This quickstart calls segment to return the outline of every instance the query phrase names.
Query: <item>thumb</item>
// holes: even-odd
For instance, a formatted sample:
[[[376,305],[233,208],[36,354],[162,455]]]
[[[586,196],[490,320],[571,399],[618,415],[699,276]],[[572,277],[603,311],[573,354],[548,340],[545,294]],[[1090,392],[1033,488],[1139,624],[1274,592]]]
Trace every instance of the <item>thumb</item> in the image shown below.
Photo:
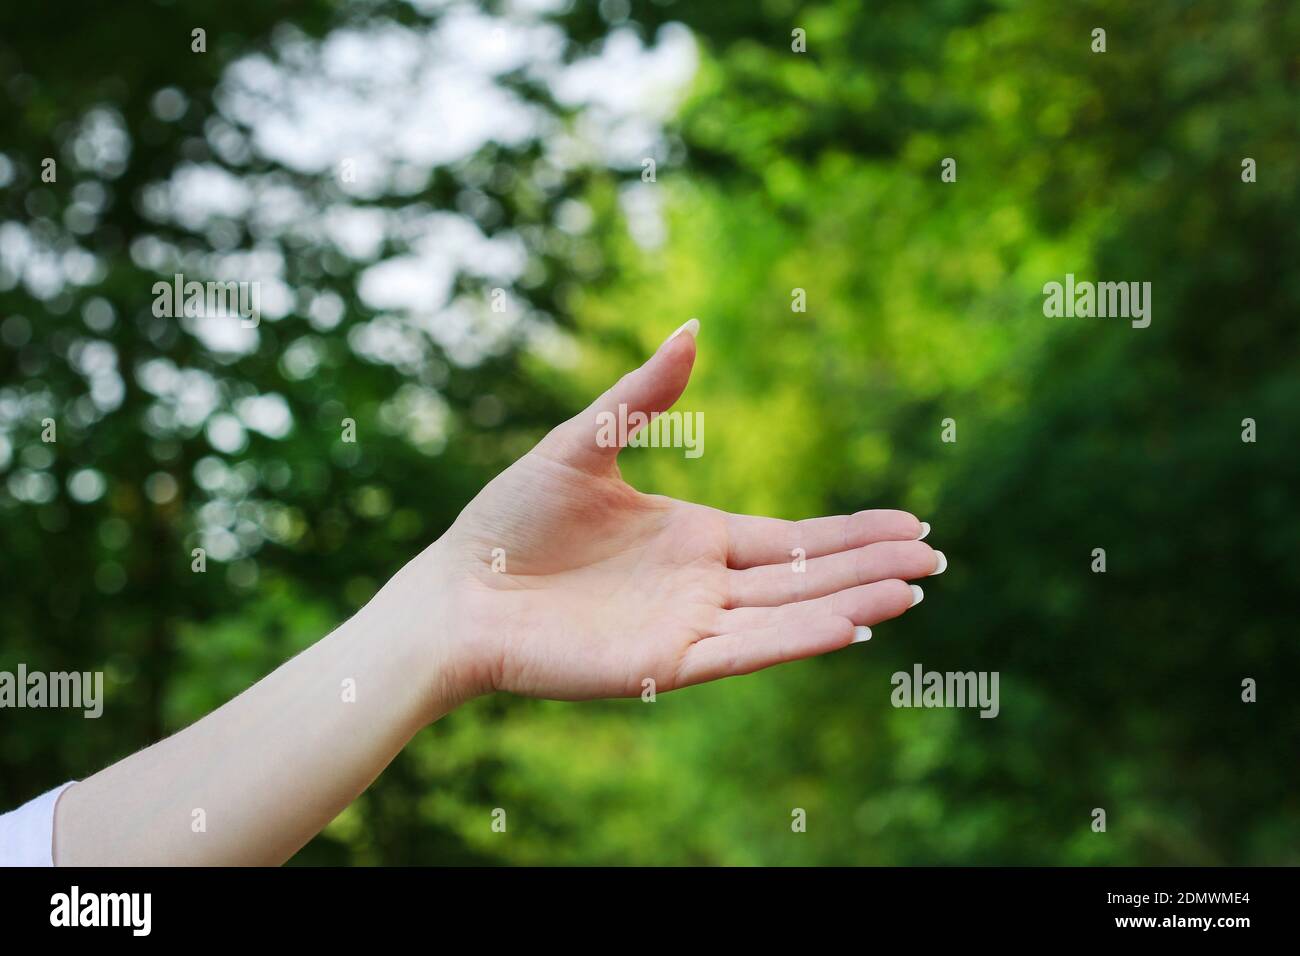
[[[700,324],[698,319],[692,318],[673,333],[642,366],[627,373],[583,411],[554,430],[543,442],[553,455],[585,470],[600,471],[608,469],[632,436],[649,422],[651,416],[667,410],[680,396],[688,383],[696,355],[696,338]]]

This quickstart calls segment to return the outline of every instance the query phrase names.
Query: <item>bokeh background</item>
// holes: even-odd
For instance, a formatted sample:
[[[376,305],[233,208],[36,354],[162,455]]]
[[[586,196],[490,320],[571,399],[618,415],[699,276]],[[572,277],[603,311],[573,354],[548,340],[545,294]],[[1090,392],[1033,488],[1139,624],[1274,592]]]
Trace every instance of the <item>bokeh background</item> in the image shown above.
[[[780,0],[533,2],[138,0],[128,4],[4,3],[0,28],[0,669],[106,670],[106,712],[0,711],[0,807],[83,776],[202,715],[335,626],[449,523],[484,482],[692,315],[703,319],[700,360],[681,407],[706,413],[704,457],[644,448],[623,454],[624,473],[640,488],[783,518],[897,505],[928,519],[951,564],[919,612],[880,627],[869,646],[643,702],[566,704],[499,697],[477,701],[421,734],[377,783],[295,859],[302,864],[530,863],[749,864],[1300,864],[1300,706],[1296,701],[1300,440],[1300,6],[1283,0],[1196,3]],[[999,670],[1002,712],[891,709],[889,674],[919,662],[929,670]],[[1041,286],[1065,275],[1153,283],[1153,323],[1043,317]],[[154,318],[152,284],[173,275],[261,282],[262,322]],[[941,158],[958,159],[958,182],[940,183]],[[491,832],[492,808],[508,808],[509,833]],[[357,420],[358,443],[340,442],[341,418]],[[57,444],[39,440],[44,417],[58,420]],[[1092,28],[1107,29],[1107,53],[1090,52]],[[208,550],[208,572],[191,572],[193,547]],[[808,811],[807,833],[791,833],[793,807]],[[1107,809],[1107,833],[1091,832],[1093,807]],[[1240,701],[1245,677],[1258,681],[1258,703]],[[942,419],[957,421],[957,442],[940,442]],[[1244,157],[1258,162],[1258,182],[1242,183]],[[1258,441],[1242,442],[1242,419],[1257,420]],[[44,158],[57,160],[57,182],[40,181]]]

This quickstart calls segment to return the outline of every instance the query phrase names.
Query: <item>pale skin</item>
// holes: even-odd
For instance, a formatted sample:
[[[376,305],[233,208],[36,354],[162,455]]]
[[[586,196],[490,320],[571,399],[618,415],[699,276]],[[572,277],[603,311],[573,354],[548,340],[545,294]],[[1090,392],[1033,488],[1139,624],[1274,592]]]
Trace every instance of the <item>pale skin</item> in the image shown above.
[[[693,319],[581,413],[555,428],[535,448],[487,485],[439,540],[413,559],[355,617],[231,701],[180,732],[65,790],[55,813],[54,859],[58,865],[275,865],[285,862],[363,791],[419,730],[474,697],[499,691],[562,700],[639,696],[652,680],[656,694],[845,648],[870,636],[869,627],[902,614],[920,600],[920,589],[906,582],[943,571],[947,560],[921,539],[929,529],[906,511],[878,510],[795,522],[739,515],[637,491],[620,478],[617,447],[601,447],[597,415],[623,405],[649,413],[666,411],[686,388],[695,357],[697,324]],[[796,572],[798,548],[807,560]]]

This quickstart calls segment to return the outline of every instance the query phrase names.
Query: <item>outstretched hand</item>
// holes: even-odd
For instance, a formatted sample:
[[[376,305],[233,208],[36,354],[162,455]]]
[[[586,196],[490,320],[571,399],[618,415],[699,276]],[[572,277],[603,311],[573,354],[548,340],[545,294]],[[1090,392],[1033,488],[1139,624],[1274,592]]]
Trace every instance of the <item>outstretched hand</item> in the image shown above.
[[[947,561],[922,541],[928,528],[902,511],[873,511],[794,522],[738,515],[637,491],[622,480],[602,412],[663,413],[682,395],[695,360],[697,323],[691,320],[652,356],[485,487],[444,535],[393,577],[366,607],[324,638],[200,721],[67,789],[58,801],[54,823],[54,860],[71,865],[246,865],[284,862],[360,793],[417,731],[467,699],[496,690],[560,699],[639,695],[651,680],[657,693],[838,649],[870,636],[870,626],[904,612],[921,598],[907,579],[940,573]],[[213,808],[221,825],[210,834],[191,827],[193,808]]]
[[[697,321],[693,320],[668,339],[644,365],[625,375],[583,412],[555,428],[530,452],[486,486],[439,541],[402,571],[411,595],[441,591],[446,635],[442,664],[457,680],[456,695],[468,697],[496,690],[555,699],[637,696],[651,679],[659,692],[833,651],[870,637],[870,626],[904,613],[921,599],[921,589],[906,582],[944,571],[946,559],[922,540],[929,528],[906,511],[878,510],[798,521],[738,515],[635,490],[622,479],[616,462],[620,448],[600,440],[600,413],[618,413],[619,404],[648,415],[666,411],[686,389],[696,354]]]

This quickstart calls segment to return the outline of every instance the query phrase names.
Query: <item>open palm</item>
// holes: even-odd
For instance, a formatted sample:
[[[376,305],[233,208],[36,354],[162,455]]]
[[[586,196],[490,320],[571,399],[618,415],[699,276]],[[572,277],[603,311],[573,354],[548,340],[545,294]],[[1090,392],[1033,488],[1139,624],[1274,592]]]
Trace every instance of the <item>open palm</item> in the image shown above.
[[[626,375],[585,411],[554,429],[539,445],[484,488],[437,546],[453,586],[457,620],[476,691],[505,690],[532,696],[567,699],[640,695],[647,686],[664,691],[830,651],[870,637],[869,625],[899,615],[920,599],[920,591],[904,580],[942,572],[947,561],[922,540],[926,526],[906,512],[883,510],[795,522],[738,515],[637,491],[622,480],[617,465],[618,447],[601,447],[597,415],[621,405],[650,414],[666,411],[686,387],[696,353],[694,320],[667,341],[646,364]]]

